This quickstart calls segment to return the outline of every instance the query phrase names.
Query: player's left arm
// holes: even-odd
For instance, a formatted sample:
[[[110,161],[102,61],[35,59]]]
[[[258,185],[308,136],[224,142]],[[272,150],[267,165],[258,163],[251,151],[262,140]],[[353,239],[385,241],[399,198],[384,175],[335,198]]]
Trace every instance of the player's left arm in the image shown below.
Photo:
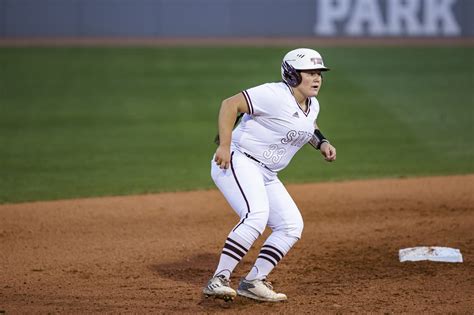
[[[324,157],[326,161],[331,162],[332,162],[336,160],[336,149],[326,138],[322,133],[319,128],[315,120],[314,126],[315,130],[314,131],[313,137],[310,141],[310,143],[315,149],[320,150],[321,153]]]

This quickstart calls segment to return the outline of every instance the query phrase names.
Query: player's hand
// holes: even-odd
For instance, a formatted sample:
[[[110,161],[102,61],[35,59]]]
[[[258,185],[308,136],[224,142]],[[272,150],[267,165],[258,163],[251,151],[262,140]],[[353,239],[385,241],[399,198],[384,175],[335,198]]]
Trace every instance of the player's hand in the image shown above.
[[[326,161],[331,162],[336,160],[336,148],[329,143],[327,142],[323,142],[320,148],[321,153],[324,157]]]
[[[220,145],[219,146],[216,151],[214,160],[218,166],[222,169],[228,169],[230,165],[230,146]]]

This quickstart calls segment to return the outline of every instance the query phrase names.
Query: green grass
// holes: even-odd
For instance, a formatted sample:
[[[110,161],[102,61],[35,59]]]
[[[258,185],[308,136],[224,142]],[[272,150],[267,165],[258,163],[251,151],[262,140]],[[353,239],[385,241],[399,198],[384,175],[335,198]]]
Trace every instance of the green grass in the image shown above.
[[[197,189],[214,187],[209,175],[210,160],[215,148],[212,140],[215,134],[217,114],[221,100],[246,88],[265,82],[279,80],[279,66],[281,58],[288,48],[180,48],[0,48],[0,203],[80,197]],[[473,47],[417,48],[328,48],[320,49],[327,63],[333,70],[325,75],[325,82],[319,98],[321,105],[319,124],[338,150],[338,161],[332,164],[324,163],[318,153],[308,147],[300,152],[281,176],[286,183],[366,178],[474,173],[473,111]]]

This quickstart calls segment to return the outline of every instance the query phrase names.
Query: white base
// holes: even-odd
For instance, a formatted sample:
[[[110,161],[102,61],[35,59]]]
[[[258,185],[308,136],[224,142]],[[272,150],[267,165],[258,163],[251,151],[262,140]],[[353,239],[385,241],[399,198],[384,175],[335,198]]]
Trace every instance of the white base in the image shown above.
[[[411,261],[420,261],[425,260],[441,262],[463,262],[462,254],[459,249],[452,248],[446,247],[430,247],[425,246],[421,247],[416,247],[401,249],[399,251],[399,256],[400,262]]]

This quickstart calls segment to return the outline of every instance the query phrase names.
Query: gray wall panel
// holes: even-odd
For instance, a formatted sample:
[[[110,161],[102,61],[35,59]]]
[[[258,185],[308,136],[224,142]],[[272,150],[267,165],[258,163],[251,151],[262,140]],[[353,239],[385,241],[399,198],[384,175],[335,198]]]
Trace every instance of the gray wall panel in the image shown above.
[[[230,23],[230,6],[231,0],[223,0],[219,1],[211,0],[197,0],[193,1],[185,0],[162,0],[162,9],[159,16],[160,25],[160,29],[158,33],[163,36],[228,36],[232,31]]]
[[[4,0],[0,0],[0,38],[5,36],[5,18],[6,20],[5,11],[5,2]]]
[[[81,35],[88,36],[150,36],[155,35],[158,24],[158,14],[160,10],[160,2],[149,0],[123,0],[119,1],[115,0],[83,0],[81,4]]]
[[[455,7],[455,11],[462,21],[464,22],[463,35],[468,36],[474,36],[474,1],[464,1],[461,6],[459,2]]]
[[[297,0],[0,0],[0,37],[7,37],[161,37],[209,37],[232,36],[240,37],[259,36],[304,36],[449,36],[453,37],[474,36],[474,0]]]
[[[284,0],[262,0],[258,1],[244,0],[232,2],[232,23],[234,31],[234,35],[241,36],[276,36],[313,36],[312,32],[314,12],[314,1],[310,0],[296,0],[292,1]]]
[[[4,19],[5,35],[12,37],[19,36],[73,36],[77,35],[79,31],[78,16],[79,0],[6,0],[4,7],[5,15]]]

